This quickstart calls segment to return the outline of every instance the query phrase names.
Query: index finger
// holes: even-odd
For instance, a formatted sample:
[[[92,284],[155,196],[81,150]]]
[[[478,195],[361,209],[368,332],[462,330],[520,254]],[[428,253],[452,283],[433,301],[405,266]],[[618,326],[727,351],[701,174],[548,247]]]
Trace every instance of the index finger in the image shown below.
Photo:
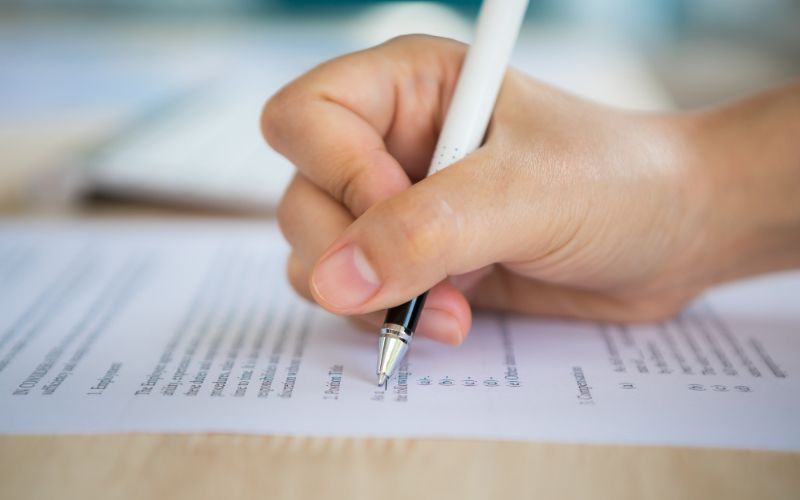
[[[262,129],[267,140],[277,151],[287,157],[310,180],[346,206],[357,217],[375,203],[409,187],[412,179],[424,176],[448,100],[458,74],[465,49],[463,45],[449,40],[416,36],[397,39],[377,47],[338,58],[317,67],[286,86],[268,101],[262,115]]]

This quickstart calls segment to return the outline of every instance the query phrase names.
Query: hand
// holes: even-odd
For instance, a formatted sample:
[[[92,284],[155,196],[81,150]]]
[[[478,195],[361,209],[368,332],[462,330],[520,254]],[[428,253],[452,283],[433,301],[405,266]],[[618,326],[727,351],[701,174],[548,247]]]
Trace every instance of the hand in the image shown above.
[[[350,315],[376,326],[382,321],[383,310],[431,289],[417,332],[447,343],[460,343],[470,328],[472,306],[533,314],[620,321],[650,320],[669,316],[706,287],[728,276],[731,250],[724,246],[737,237],[716,198],[717,189],[699,151],[698,131],[704,115],[637,114],[607,108],[556,90],[510,69],[506,75],[484,145],[469,156],[427,179],[425,175],[466,48],[459,43],[434,37],[405,37],[325,63],[286,86],[264,108],[262,127],[267,141],[299,169],[280,205],[277,219],[293,250],[287,267],[292,286],[303,296],[338,314]]]

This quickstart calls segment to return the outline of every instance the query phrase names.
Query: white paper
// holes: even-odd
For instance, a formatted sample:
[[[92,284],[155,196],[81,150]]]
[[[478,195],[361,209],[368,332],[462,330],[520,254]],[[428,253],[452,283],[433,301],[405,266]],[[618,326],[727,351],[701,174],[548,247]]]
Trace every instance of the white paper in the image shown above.
[[[385,391],[375,386],[376,334],[355,331],[348,323],[296,298],[284,279],[285,244],[271,224],[197,221],[58,223],[7,220],[0,225],[0,433],[184,432],[211,431],[307,435],[414,436],[703,446],[800,450],[800,273],[783,274],[726,287],[701,299],[673,321],[636,327],[544,320],[494,314],[477,315],[469,338],[459,349],[416,338],[407,362]]]

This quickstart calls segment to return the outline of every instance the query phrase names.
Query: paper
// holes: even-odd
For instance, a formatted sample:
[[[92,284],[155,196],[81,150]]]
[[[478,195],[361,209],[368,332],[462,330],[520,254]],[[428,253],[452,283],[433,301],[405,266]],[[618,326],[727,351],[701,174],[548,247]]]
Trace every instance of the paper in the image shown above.
[[[348,323],[298,299],[284,281],[285,245],[272,224],[198,221],[57,223],[6,220],[0,230],[0,433],[184,432],[209,431],[313,435],[449,437],[578,442],[677,445],[800,450],[800,273],[781,274],[723,288],[698,301],[673,321],[637,327],[534,319],[494,314],[478,315],[468,340],[458,349],[417,338],[404,365],[385,391],[375,385],[377,334],[355,331]]]

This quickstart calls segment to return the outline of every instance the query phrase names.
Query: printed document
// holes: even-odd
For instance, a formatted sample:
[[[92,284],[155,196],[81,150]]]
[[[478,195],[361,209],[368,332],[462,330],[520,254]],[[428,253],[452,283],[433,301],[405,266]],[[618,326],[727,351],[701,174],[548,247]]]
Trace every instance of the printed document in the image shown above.
[[[365,332],[297,297],[286,282],[284,268],[288,249],[272,223],[197,220],[152,222],[120,221],[64,222],[6,219],[0,225],[0,433],[221,432],[337,436],[428,437],[722,447],[800,451],[800,273],[777,274],[721,287],[696,301],[671,320],[641,325],[563,321],[495,313],[478,313],[467,341],[457,348],[416,337],[407,359],[386,388],[376,386],[377,332]]]

